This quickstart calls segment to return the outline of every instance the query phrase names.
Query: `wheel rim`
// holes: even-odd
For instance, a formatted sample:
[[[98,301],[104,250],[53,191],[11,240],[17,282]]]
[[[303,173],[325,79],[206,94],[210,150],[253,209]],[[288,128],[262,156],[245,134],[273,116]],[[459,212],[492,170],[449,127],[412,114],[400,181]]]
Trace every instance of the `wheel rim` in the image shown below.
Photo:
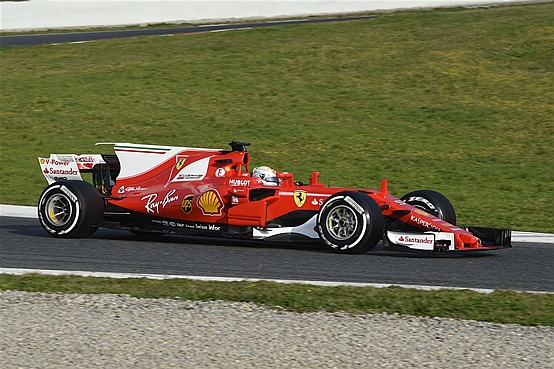
[[[333,237],[338,240],[344,240],[348,239],[354,235],[358,227],[358,221],[356,215],[353,210],[347,207],[341,206],[337,206],[328,213],[326,221],[328,230]]]
[[[71,207],[70,200],[66,196],[60,195],[56,195],[51,197],[47,200],[45,208],[47,217],[52,224],[59,227],[66,225],[70,221],[71,213]]]

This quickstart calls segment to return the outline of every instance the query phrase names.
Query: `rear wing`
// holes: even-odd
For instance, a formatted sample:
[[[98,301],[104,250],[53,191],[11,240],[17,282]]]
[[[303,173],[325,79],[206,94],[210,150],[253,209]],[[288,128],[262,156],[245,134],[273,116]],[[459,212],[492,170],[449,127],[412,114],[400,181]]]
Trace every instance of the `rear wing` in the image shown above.
[[[70,180],[83,180],[81,173],[92,173],[92,181],[94,186],[103,194],[109,194],[119,172],[119,163],[115,155],[97,154],[85,154],[81,155],[69,154],[51,154],[49,158],[38,157],[41,170],[49,185],[57,181]]]

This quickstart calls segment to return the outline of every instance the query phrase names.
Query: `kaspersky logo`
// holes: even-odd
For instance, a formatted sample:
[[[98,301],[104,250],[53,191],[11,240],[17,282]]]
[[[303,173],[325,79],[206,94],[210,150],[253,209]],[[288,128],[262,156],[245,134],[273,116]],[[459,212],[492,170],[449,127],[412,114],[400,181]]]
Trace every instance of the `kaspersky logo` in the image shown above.
[[[441,231],[439,230],[441,229],[430,222],[426,220],[420,218],[414,215],[411,215],[410,217],[410,221],[416,223],[416,224],[425,228],[437,231]]]

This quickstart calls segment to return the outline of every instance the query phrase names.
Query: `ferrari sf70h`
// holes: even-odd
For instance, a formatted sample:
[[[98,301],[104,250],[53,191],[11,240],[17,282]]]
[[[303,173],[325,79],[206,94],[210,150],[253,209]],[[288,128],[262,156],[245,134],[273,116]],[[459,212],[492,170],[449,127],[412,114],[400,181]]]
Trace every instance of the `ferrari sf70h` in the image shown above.
[[[229,150],[114,143],[115,154],[53,154],[48,158],[39,157],[39,163],[49,185],[43,192],[38,203],[39,220],[44,229],[53,236],[73,238],[90,236],[100,227],[125,230],[144,235],[182,234],[289,242],[315,241],[321,242],[336,253],[367,253],[381,241],[384,249],[442,252],[491,250],[511,247],[511,231],[506,229],[457,226],[455,210],[449,200],[439,193],[431,190],[417,190],[398,198],[389,193],[386,180],[382,180],[379,189],[370,190],[330,187],[319,182],[319,172],[313,172],[307,183],[296,182],[292,173],[274,171],[268,167],[249,170],[250,158],[246,142],[231,142]]]

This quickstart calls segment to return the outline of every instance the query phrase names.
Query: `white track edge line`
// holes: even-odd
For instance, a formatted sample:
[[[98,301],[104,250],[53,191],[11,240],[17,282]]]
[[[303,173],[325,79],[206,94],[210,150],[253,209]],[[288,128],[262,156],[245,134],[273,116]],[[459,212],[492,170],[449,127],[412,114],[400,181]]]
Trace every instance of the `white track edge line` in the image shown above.
[[[335,282],[323,281],[312,281],[272,279],[243,278],[221,277],[190,276],[180,275],[158,274],[126,273],[93,272],[87,271],[74,271],[54,270],[34,269],[0,268],[0,274],[21,275],[36,273],[45,275],[60,276],[68,275],[73,276],[107,278],[123,279],[132,278],[142,278],[158,280],[173,279],[184,279],[200,281],[227,282],[249,282],[254,283],[262,281],[286,284],[298,284],[331,287],[343,286],[358,287],[369,287],[378,288],[399,287],[409,289],[413,289],[430,291],[435,290],[469,290],[485,294],[489,294],[500,290],[480,288],[457,287],[445,286],[435,286],[400,284],[376,283]],[[515,292],[537,294],[554,294],[554,292],[515,290]]]
[[[37,211],[37,207],[28,206],[8,205],[4,205],[0,204],[0,216],[12,217],[29,218],[38,218]],[[554,234],[538,233],[528,232],[512,231],[512,242],[528,242],[545,243],[554,244]]]

